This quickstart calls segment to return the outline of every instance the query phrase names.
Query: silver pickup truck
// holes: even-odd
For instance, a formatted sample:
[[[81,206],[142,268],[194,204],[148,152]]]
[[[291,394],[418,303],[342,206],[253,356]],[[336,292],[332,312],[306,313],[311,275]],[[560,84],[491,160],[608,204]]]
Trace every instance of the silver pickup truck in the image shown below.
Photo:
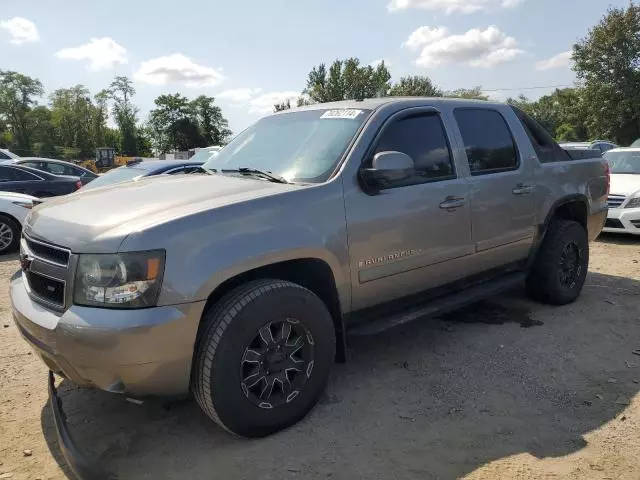
[[[179,176],[163,176],[81,192],[42,203],[26,219],[21,240],[21,270],[10,282],[14,319],[23,335],[52,371],[78,384],[131,396],[192,394],[207,415],[229,431],[242,436],[265,436],[298,422],[311,409],[324,390],[333,362],[345,360],[348,336],[373,333],[407,321],[439,314],[525,282],[531,297],[555,306],[573,302],[580,294],[588,268],[589,242],[600,233],[607,214],[609,167],[596,151],[573,159],[537,123],[510,105],[450,99],[386,98],[315,105],[267,116],[248,128],[205,164],[206,172]]]

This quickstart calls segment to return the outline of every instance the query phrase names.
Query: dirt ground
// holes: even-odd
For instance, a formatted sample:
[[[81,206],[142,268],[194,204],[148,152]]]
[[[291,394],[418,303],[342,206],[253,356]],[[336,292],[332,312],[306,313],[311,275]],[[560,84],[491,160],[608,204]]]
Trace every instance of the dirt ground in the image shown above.
[[[172,402],[150,401],[137,406],[109,393],[77,389],[65,383],[59,388],[75,439],[106,468],[124,479],[369,479],[640,479],[640,356],[632,352],[640,350],[640,240],[606,235],[592,245],[590,273],[581,299],[573,305],[555,308],[534,304],[519,290],[441,319],[418,322],[376,336],[357,338],[351,343],[349,364],[336,365],[326,396],[304,421],[284,432],[266,439],[251,441],[231,437],[206,419],[193,401]],[[46,369],[21,338],[11,318],[7,292],[9,276],[19,268],[15,256],[0,261],[0,479],[57,479],[70,477],[59,451],[47,398]]]

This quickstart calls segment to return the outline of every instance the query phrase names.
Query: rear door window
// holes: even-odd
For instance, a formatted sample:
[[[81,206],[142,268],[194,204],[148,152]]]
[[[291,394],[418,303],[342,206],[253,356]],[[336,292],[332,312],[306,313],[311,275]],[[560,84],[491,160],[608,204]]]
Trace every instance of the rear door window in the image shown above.
[[[519,158],[515,143],[506,121],[500,113],[494,110],[478,108],[470,108],[468,109],[455,109],[454,114],[460,130],[472,175],[483,175],[512,170],[516,170],[519,166]]]

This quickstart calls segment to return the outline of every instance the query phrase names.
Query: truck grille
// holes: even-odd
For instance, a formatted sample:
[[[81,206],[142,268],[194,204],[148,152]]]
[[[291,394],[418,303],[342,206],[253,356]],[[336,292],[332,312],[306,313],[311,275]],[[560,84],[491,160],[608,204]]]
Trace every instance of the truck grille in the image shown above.
[[[20,256],[21,267],[29,295],[36,301],[49,307],[60,310],[64,309],[66,302],[66,287],[69,275],[69,266],[71,254],[69,249],[38,240],[23,234],[21,241]]]
[[[619,208],[624,202],[626,198],[624,195],[610,195],[609,194],[607,203],[609,208]]]
[[[42,260],[51,263],[64,267],[68,267],[70,253],[69,250],[32,239],[27,236],[23,236],[29,249],[33,254],[33,255]]]
[[[65,282],[57,279],[51,278],[35,272],[28,271],[24,273],[32,293],[36,298],[42,300],[46,303],[49,303],[57,307],[64,307],[65,289]]]

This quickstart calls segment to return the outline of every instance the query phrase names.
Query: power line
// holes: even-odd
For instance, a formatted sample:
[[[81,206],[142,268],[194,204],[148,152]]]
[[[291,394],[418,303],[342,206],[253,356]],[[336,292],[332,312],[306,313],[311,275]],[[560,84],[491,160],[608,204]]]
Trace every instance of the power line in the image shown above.
[[[508,88],[486,89],[481,89],[482,92],[489,92],[508,91],[531,90],[539,89],[558,88],[566,88],[574,86],[572,85],[548,85],[546,86],[521,87],[515,88]]]

